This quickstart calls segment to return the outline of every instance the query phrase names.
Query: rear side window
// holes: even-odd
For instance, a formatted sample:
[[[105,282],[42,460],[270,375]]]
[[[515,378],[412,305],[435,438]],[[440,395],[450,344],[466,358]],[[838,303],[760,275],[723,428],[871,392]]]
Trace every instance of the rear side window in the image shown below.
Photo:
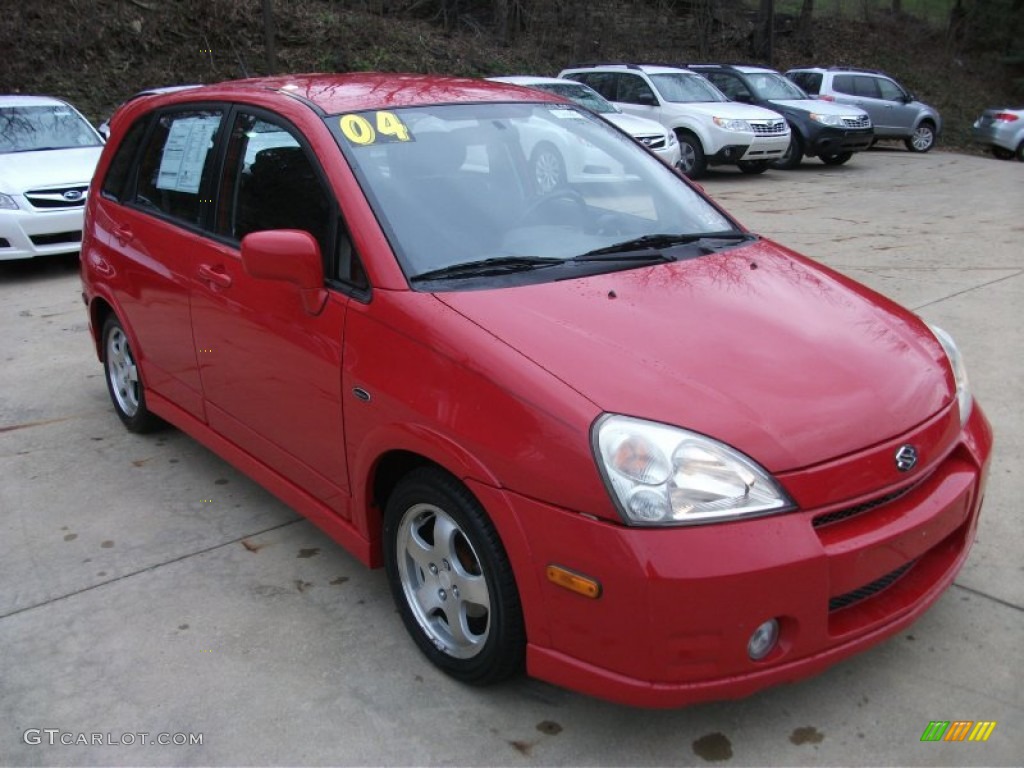
[[[628,74],[619,75],[618,92],[617,101],[641,105],[657,105],[658,101],[651,87],[640,76]]]
[[[195,110],[160,115],[141,154],[134,203],[146,209],[161,213],[186,223],[197,225],[206,200],[203,196],[215,159],[212,151],[223,117],[220,110]]]
[[[787,76],[798,85],[806,92],[811,95],[819,95],[823,77],[820,73],[806,72],[796,72]]]
[[[145,118],[134,123],[125,136],[117,150],[108,168],[102,187],[102,194],[109,199],[120,201],[125,193],[133,163],[148,123]]]
[[[614,73],[594,72],[576,73],[567,76],[573,79],[585,84],[592,88],[605,98],[611,101],[616,100],[615,85],[615,77]]]

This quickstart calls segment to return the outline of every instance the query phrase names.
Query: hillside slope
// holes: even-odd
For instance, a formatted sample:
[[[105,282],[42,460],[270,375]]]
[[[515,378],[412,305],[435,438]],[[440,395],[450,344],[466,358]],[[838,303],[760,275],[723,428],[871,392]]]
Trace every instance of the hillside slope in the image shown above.
[[[385,4],[335,0],[275,2],[277,69],[282,72],[367,70],[416,71],[479,76],[515,73],[554,74],[571,62],[602,59],[677,63],[700,60],[751,61],[752,16],[735,0],[727,20],[715,20],[700,27],[692,16],[663,4],[596,0],[586,3],[535,3],[529,30],[505,45],[488,19],[464,16],[447,33],[438,20],[372,13],[365,8]],[[8,53],[0,69],[0,92],[44,93],[66,98],[98,122],[128,95],[148,86],[208,82],[267,73],[260,3],[255,0],[66,0],[60,3],[16,3],[6,0],[0,10],[0,49]],[[779,16],[773,65],[778,68],[811,63],[837,63],[885,69],[942,112],[948,126],[940,143],[947,147],[968,146],[970,124],[983,108],[1011,102],[1009,79],[995,54],[952,55],[945,33],[905,16],[874,14],[864,21],[822,16],[815,21],[813,54],[802,54],[792,19]]]

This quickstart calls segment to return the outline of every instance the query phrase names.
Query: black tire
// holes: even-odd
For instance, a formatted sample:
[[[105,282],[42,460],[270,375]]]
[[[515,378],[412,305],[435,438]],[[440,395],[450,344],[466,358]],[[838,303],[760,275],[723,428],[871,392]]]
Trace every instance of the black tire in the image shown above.
[[[548,142],[542,142],[535,147],[530,159],[530,170],[537,194],[546,195],[566,184],[566,170],[564,160],[556,147]]]
[[[770,162],[771,167],[780,170],[791,170],[799,166],[804,156],[804,148],[803,141],[799,133],[792,131],[790,144],[785,153],[781,158]]]
[[[1003,147],[994,146],[990,148],[992,153],[997,159],[1004,160],[1010,160],[1014,158],[1014,151],[1003,148]]]
[[[707,168],[707,161],[702,144],[697,136],[685,131],[680,131],[677,135],[680,147],[681,157],[678,166],[680,171],[691,180],[703,176]]]
[[[383,534],[384,562],[392,594],[408,632],[425,656],[441,670],[464,683],[486,686],[519,673],[524,665],[526,637],[520,600],[509,560],[495,529],[478,501],[460,481],[436,467],[425,467],[414,470],[402,479],[389,498],[385,511]],[[438,542],[438,526],[449,535]],[[460,621],[451,622],[456,613]]]
[[[840,153],[826,155],[822,155],[820,158],[823,163],[830,166],[837,166],[842,165],[849,161],[854,154],[851,152],[842,152]]]
[[[755,175],[763,173],[768,169],[768,161],[738,161],[737,166],[742,173],[749,175]]]
[[[162,426],[163,422],[147,409],[145,389],[127,334],[116,315],[110,314],[103,325],[101,336],[105,377],[109,394],[117,414],[127,429],[135,433],[149,432]]]
[[[904,140],[905,145],[908,150],[912,152],[921,153],[928,152],[934,147],[936,139],[935,132],[935,125],[927,120],[923,120],[915,130],[913,135]]]
[[[1024,162],[1024,140],[1018,146],[1016,152],[1016,157],[1019,162]]]

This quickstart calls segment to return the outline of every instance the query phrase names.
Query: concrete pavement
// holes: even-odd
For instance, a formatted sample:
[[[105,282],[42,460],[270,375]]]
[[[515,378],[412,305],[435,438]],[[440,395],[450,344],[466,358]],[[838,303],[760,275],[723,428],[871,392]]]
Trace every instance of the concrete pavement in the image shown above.
[[[109,405],[101,369],[89,345],[75,262],[0,263],[0,765],[904,765],[1020,765],[1024,749],[1024,577],[1020,500],[1024,495],[1024,328],[1024,164],[950,154],[872,151],[834,169],[809,160],[798,170],[749,177],[725,170],[706,178],[704,187],[747,226],[874,287],[953,333],[964,352],[974,389],[996,430],[996,450],[977,543],[955,586],[910,630],[812,680],[763,692],[749,699],[655,712],[619,707],[524,679],[491,689],[467,689],[432,669],[407,638],[381,572],[368,571],[284,505],[178,431],[138,437],[124,431]],[[921,734],[931,720],[993,720],[999,722],[987,743],[921,743]],[[184,744],[142,744],[161,735]]]

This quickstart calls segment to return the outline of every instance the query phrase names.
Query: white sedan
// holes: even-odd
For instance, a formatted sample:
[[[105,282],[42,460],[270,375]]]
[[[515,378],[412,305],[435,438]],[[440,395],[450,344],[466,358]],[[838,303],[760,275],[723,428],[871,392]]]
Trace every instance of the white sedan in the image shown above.
[[[578,82],[560,78],[532,76],[503,76],[488,79],[546,91],[570,100],[600,115],[652,151],[671,167],[676,167],[680,159],[680,149],[675,134],[665,128],[658,122],[624,113],[598,93],[588,86]]]

